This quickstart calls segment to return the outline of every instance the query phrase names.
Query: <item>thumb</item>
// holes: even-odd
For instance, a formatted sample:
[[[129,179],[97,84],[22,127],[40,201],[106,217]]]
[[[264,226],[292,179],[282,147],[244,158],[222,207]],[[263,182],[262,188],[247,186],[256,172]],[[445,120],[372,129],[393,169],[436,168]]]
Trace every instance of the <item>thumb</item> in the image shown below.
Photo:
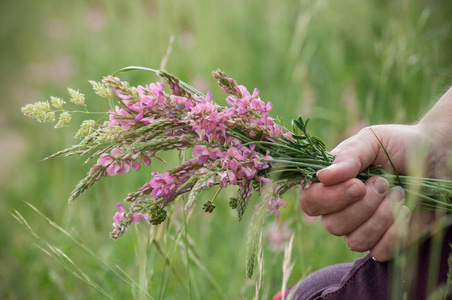
[[[362,130],[357,134],[344,141],[331,151],[331,153],[336,155],[332,165],[321,170],[317,174],[320,182],[326,185],[334,185],[355,177],[362,171],[372,164],[377,157],[380,147],[377,140],[369,127]]]

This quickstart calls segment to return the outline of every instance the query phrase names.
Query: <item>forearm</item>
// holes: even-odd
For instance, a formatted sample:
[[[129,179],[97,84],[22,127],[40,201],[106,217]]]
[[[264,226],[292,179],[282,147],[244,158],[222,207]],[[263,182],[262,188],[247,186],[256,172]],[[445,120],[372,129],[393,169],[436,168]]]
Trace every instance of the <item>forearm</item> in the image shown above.
[[[450,178],[452,174],[452,170],[451,166],[452,162],[451,158],[452,150],[452,88],[450,88],[415,126],[430,140],[432,146],[428,160],[429,176],[444,178]]]
[[[450,88],[437,102],[425,116],[419,121],[418,125],[422,127],[426,134],[430,135],[434,142],[438,144],[438,146],[450,149],[452,145],[452,88]]]

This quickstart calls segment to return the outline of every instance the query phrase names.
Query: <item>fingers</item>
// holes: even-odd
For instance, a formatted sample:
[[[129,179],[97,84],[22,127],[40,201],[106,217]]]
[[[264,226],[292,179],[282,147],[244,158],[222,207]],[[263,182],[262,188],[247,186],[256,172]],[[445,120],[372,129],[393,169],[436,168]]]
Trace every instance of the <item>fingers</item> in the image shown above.
[[[314,183],[308,188],[300,189],[300,205],[303,211],[310,216],[315,216],[328,214],[342,210],[346,207],[362,198],[366,192],[366,188],[363,182],[355,178],[351,179],[333,186],[327,186],[320,183]]]
[[[353,203],[340,211],[321,216],[322,223],[326,230],[330,233],[337,236],[341,236],[349,234],[360,226],[373,215],[387,194],[389,184],[387,180],[381,177],[375,177],[377,176],[369,178],[365,183],[366,189],[365,197]]]
[[[378,154],[380,146],[369,126],[358,133],[358,134],[344,141],[330,152],[337,155],[336,156],[332,165],[319,171],[317,174],[319,181],[326,185],[331,185],[336,184],[357,176],[357,174],[373,163]]]
[[[371,254],[377,261],[383,262],[387,261],[393,258],[397,250],[397,247],[403,247],[407,245],[409,241],[408,237],[408,233],[410,221],[410,210],[407,206],[402,206],[396,219],[373,248],[369,250]]]
[[[395,218],[403,204],[405,196],[403,189],[399,187],[395,187],[389,191],[387,196],[380,204],[372,216],[356,229],[344,237],[346,243],[349,248],[354,251],[361,252],[373,249],[377,245],[384,235],[394,222]],[[382,244],[381,248],[383,249],[386,244]],[[384,251],[390,252],[390,248]]]
[[[393,170],[386,154],[376,136],[377,136],[385,147],[392,162],[399,174],[406,172],[406,150],[411,149],[420,143],[420,130],[413,126],[399,125],[376,125],[378,126],[367,127],[363,129],[357,134],[339,144],[331,153],[336,155],[332,165],[322,170],[318,171],[317,175],[320,181],[326,185],[333,185],[357,176],[357,174],[366,168],[371,165],[382,165],[384,169]]]

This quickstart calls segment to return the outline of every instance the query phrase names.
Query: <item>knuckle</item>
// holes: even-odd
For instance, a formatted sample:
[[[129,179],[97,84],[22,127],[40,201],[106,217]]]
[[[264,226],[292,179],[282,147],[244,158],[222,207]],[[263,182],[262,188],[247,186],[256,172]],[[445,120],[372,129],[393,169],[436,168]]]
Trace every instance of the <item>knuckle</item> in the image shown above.
[[[318,211],[318,208],[315,202],[307,199],[301,198],[300,201],[300,206],[303,211],[309,216],[317,216],[319,215]]]
[[[379,220],[378,224],[380,225],[382,230],[384,230],[393,222],[394,218],[394,212],[390,211],[385,211],[380,214],[379,215]]]
[[[367,215],[369,217],[374,214],[377,210],[381,202],[381,200],[375,199],[371,196],[367,196],[367,195],[361,200],[364,200],[360,202],[360,204],[362,207],[362,213]]]
[[[345,234],[345,230],[344,227],[341,222],[337,222],[334,220],[330,218],[324,217],[321,219],[323,227],[327,230],[326,231],[335,236],[341,236]]]
[[[375,126],[367,126],[363,128],[356,134],[359,135],[367,135],[372,134],[373,136],[372,130],[373,130],[377,127]]]

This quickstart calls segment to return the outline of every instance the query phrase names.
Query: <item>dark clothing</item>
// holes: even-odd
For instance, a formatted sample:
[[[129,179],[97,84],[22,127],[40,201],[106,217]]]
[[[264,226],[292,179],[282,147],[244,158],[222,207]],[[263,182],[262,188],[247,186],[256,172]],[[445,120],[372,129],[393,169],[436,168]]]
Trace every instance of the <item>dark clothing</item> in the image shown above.
[[[286,295],[292,294],[294,299],[304,300],[325,299],[331,300],[342,299],[376,299],[380,300],[391,299],[426,299],[431,292],[441,285],[446,283],[449,268],[448,259],[451,253],[452,235],[452,226],[440,233],[411,246],[405,251],[402,257],[389,262],[382,263],[375,260],[368,254],[352,263],[347,263],[330,266],[317,271],[311,274],[290,289]]]

